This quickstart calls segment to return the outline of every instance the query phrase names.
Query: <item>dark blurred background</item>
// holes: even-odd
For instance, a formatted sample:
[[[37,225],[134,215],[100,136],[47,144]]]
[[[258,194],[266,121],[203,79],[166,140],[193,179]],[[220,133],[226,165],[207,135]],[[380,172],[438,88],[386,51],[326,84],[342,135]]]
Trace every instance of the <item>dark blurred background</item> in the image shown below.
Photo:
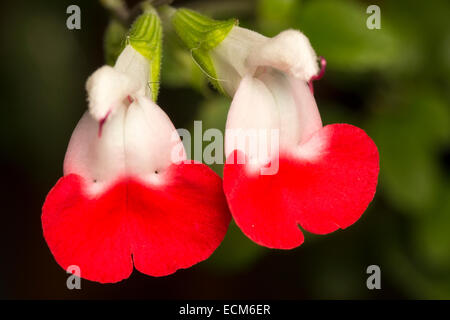
[[[329,298],[348,299],[413,298],[433,299],[450,298],[450,108],[450,1],[265,0],[245,1],[206,0],[202,1],[175,1],[173,5],[189,7],[217,18],[238,17],[241,25],[271,37],[286,28],[299,28],[309,37],[317,53],[327,58],[328,66],[324,79],[315,83],[315,94],[324,123],[347,122],[363,128],[376,141],[381,159],[379,186],[374,200],[360,220],[349,229],[326,236],[306,235],[305,243],[297,249],[288,251],[272,250],[254,245],[233,224],[223,243],[210,259],[193,267],[162,278],[149,277],[135,271],[130,278],[117,284],[104,285],[82,280],[82,290],[69,291],[66,287],[67,274],[55,262],[43,238],[40,221],[41,207],[47,193],[61,175],[64,155],[71,133],[86,107],[85,79],[104,62],[103,37],[109,22],[109,14],[98,1],[8,1],[1,4],[1,92],[0,143],[2,179],[0,298],[48,299],[149,298],[216,299],[225,298],[304,299]],[[192,62],[189,52],[183,50],[171,35],[166,35],[162,80],[159,104],[169,115],[176,127],[191,128],[194,120],[203,120],[203,130],[210,127],[223,128],[230,99],[220,96],[210,88],[201,72]],[[372,3],[381,7],[381,30],[366,29],[367,8]],[[68,30],[66,8],[73,3],[81,7],[81,30]],[[373,263],[381,267],[381,290],[368,290],[366,268]],[[221,174],[221,166],[213,166],[214,170]]]

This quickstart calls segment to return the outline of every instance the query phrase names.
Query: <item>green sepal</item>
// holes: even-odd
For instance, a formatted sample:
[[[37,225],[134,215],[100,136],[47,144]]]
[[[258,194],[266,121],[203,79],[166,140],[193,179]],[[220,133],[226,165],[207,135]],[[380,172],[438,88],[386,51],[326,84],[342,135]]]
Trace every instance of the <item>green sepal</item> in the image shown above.
[[[216,89],[225,94],[223,89],[217,79],[217,74],[211,57],[209,52],[223,41],[234,26],[238,23],[237,19],[219,20],[215,20],[188,9],[178,9],[172,18],[172,23],[177,34],[191,52],[193,58],[204,72],[208,75],[210,81]]]
[[[159,81],[160,79],[160,75],[162,52],[162,28],[160,19],[155,10],[149,8],[135,20],[131,28],[127,37],[127,44],[130,44],[134,49],[145,57],[149,62],[150,66],[149,85],[151,90],[152,98],[156,102],[160,85]]]

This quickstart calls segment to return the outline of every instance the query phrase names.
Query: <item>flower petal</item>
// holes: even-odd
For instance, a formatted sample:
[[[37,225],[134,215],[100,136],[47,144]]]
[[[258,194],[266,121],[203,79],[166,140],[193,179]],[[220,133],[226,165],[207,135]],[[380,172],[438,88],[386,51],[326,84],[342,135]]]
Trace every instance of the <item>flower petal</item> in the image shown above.
[[[139,97],[128,108],[124,122],[125,131],[124,138],[124,148],[127,174],[136,176],[149,182],[156,181],[154,178],[155,171],[160,175],[164,174],[164,170],[169,167],[172,163],[184,161],[186,158],[186,154],[180,138],[175,128],[169,118],[162,109],[151,100],[145,97]],[[179,153],[175,159],[174,150],[181,149],[180,155]]]
[[[292,77],[307,82],[320,71],[317,62],[317,56],[308,39],[304,34],[296,30],[287,30],[282,32],[273,38],[269,38],[250,30],[236,26],[235,25],[224,40],[211,51],[211,55],[217,74],[218,80],[229,95],[233,96],[238,88],[241,79],[247,75],[255,75],[260,68],[271,68],[283,72]]]
[[[255,72],[258,67],[270,67],[284,72],[294,77],[304,81],[308,81],[314,75],[318,73],[317,57],[314,50],[311,45],[308,38],[301,32],[294,30],[286,30],[262,43],[258,46],[253,47],[249,55],[246,60],[248,67]]]
[[[260,149],[264,148],[269,151],[269,146],[263,146],[256,143],[261,134],[266,134],[273,130],[279,130],[280,116],[277,106],[272,94],[262,81],[256,78],[245,76],[242,80],[233,100],[229,111],[226,126],[225,153],[227,158],[235,149],[240,150],[253,159],[259,158],[262,154]]]
[[[245,76],[242,80],[232,102],[228,115],[226,127],[225,152],[227,158],[235,150],[240,150],[252,160],[257,158],[260,165],[268,162],[263,160],[271,153],[278,155],[278,147],[284,150],[294,150],[296,146],[310,138],[312,134],[322,128],[322,124],[316,103],[305,82],[292,77],[288,77],[276,70],[267,70],[256,77]]]
[[[127,96],[137,91],[141,84],[125,74],[120,72],[109,66],[103,66],[94,72],[88,79],[86,83],[86,88],[88,95],[89,111],[96,121],[100,121],[104,119],[108,116],[112,116],[123,103]]]
[[[230,219],[225,198],[222,191],[221,179],[206,166],[202,164],[183,163],[167,168],[167,183],[162,186],[148,186],[135,179],[122,179],[104,193],[92,198],[86,190],[86,181],[80,176],[73,174],[61,178],[49,194],[43,207],[42,222],[45,238],[57,262],[65,269],[72,264],[81,268],[81,277],[89,280],[101,282],[116,282],[128,277],[132,271],[132,256],[136,267],[141,272],[154,276],[161,276],[170,274],[181,268],[186,268],[209,257],[221,242],[226,232]]]
[[[112,116],[104,123],[101,136],[98,135],[98,123],[87,111],[81,118],[72,134],[64,160],[64,175],[75,174],[82,176],[89,184],[90,194],[99,193],[106,189],[117,179],[121,176],[126,175],[125,157],[124,148],[124,121],[127,109],[125,105],[117,109],[114,116]]]
[[[211,55],[217,75],[219,81],[227,93],[231,96],[233,96],[239,85],[242,78],[250,72],[246,62],[247,57],[254,47],[258,46],[267,41],[268,38],[258,33],[248,29],[234,26],[223,41],[212,50],[211,51]]]
[[[115,65],[114,64],[114,69],[119,72],[126,75],[140,85],[135,94],[138,96],[143,96],[145,95],[150,98],[151,96],[150,89],[148,85],[150,74],[150,67],[149,63],[145,57],[137,51],[130,45],[127,45],[122,52],[118,58]],[[108,94],[112,94],[115,92],[112,91]]]
[[[150,194],[136,184],[130,186],[129,208],[133,215],[135,236],[132,241],[135,267],[143,273],[154,276],[162,276],[170,274],[181,268],[186,268],[208,258],[220,244],[226,234],[231,218],[223,191],[221,178],[205,165],[192,162],[175,165],[168,169],[170,173],[169,184],[159,189],[155,190]]]
[[[273,248],[288,249],[298,246],[303,242],[303,236],[296,224],[313,233],[322,234],[330,233],[340,228],[344,229],[358,220],[372,199],[376,189],[379,166],[378,152],[374,143],[362,129],[346,124],[327,125],[318,131],[307,141],[297,147],[296,153],[281,153],[279,160],[279,172],[274,175],[260,175],[248,169],[246,164],[234,164],[227,161],[224,170],[224,190],[234,219],[245,234],[254,241],[262,245]]]
[[[88,79],[86,83],[86,89],[88,93],[89,110],[92,116],[98,121],[105,120],[105,118],[113,115],[118,108],[120,108],[128,96],[145,96],[150,97],[150,90],[148,86],[149,76],[149,63],[145,58],[129,45],[127,45],[118,58],[114,68],[108,66],[104,66],[95,71]]]
[[[75,265],[80,268],[82,278],[103,283],[117,282],[130,276],[133,269],[133,265],[131,256],[130,235],[126,221],[126,184],[122,184],[112,189],[97,199],[87,196],[86,187],[86,181],[80,176],[72,174],[62,177],[49,193],[42,209],[42,224],[44,237],[53,255],[60,266],[66,270],[68,266]]]

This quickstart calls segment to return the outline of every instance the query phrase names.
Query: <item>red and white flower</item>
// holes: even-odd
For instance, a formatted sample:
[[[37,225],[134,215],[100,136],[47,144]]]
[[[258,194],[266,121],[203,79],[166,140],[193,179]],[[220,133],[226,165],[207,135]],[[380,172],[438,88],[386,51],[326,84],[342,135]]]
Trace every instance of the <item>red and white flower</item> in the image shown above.
[[[170,274],[181,268],[187,268],[209,257],[222,241],[231,218],[223,192],[221,179],[205,165],[188,161],[178,135],[169,118],[149,97],[148,84],[149,62],[128,44],[113,67],[105,66],[96,71],[87,82],[89,109],[83,116],[72,135],[64,161],[64,175],[49,193],[43,206],[42,221],[44,235],[50,249],[59,265],[65,269],[71,265],[79,265],[82,278],[100,282],[116,282],[129,277],[134,267],[143,273],[154,276],[162,276]],[[178,159],[174,161],[174,150],[179,150]]]
[[[297,31],[287,30],[272,38],[267,38],[252,31],[235,26],[228,35],[211,53],[221,85],[233,98],[226,125],[225,151],[227,158],[224,170],[224,189],[231,212],[237,224],[247,236],[257,243],[272,248],[291,249],[303,243],[304,237],[298,226],[312,233],[325,234],[348,227],[357,221],[373,198],[376,189],[379,167],[379,158],[376,146],[363,130],[348,124],[335,124],[323,126],[310,84],[319,73],[316,55],[306,36]],[[269,139],[259,140],[256,148],[245,145],[236,145],[229,132],[238,130],[277,131],[279,139],[275,149]],[[276,174],[261,174],[265,168],[272,166],[276,162]],[[269,150],[268,157],[261,157],[261,149]],[[245,158],[245,163],[240,162],[237,158]]]

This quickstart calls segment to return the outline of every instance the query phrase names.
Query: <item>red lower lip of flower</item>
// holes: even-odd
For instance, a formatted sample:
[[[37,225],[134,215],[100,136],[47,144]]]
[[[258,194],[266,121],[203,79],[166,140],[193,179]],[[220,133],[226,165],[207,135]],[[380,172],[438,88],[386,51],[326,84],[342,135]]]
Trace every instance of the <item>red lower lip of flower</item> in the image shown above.
[[[347,124],[334,124],[325,127],[315,133],[327,146],[322,152],[320,157],[313,159],[300,159],[284,154],[280,155],[278,173],[274,175],[249,174],[244,164],[233,164],[229,160],[224,166],[224,190],[233,216],[237,224],[248,237],[257,243],[272,248],[289,249],[302,245],[304,238],[299,226],[310,232],[318,234],[326,234],[341,228],[347,228],[358,220],[373,198],[376,189],[379,167],[379,158],[376,146],[363,130]],[[228,157],[236,157],[235,153]]]
[[[97,198],[91,200],[86,194],[86,182],[82,177],[73,174],[62,177],[48,195],[43,207],[42,220],[44,236],[50,249],[59,265],[65,269],[72,264],[80,267],[82,278],[103,283],[116,282],[129,277],[133,269],[133,261],[135,269],[152,276],[163,276],[168,275],[182,268],[187,268],[209,257],[223,240],[231,218],[222,189],[221,179],[205,165],[188,163],[168,167],[169,182],[163,186],[151,188],[132,178],[122,179]]]

